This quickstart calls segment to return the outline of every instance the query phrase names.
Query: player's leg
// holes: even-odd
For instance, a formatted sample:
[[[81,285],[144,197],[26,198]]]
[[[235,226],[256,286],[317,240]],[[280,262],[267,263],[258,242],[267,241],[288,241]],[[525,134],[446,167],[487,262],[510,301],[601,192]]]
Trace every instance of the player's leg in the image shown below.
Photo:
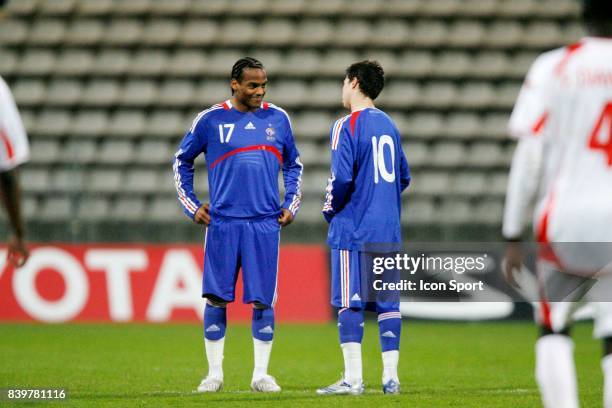
[[[603,355],[601,364],[604,377],[604,408],[612,408],[612,302],[606,302],[607,299],[601,298],[599,302],[594,303],[595,311],[595,315],[594,334],[596,338],[602,339],[603,343]]]
[[[332,249],[332,283],[331,287],[332,305],[338,308],[338,322],[339,336],[344,362],[344,374],[341,380],[327,387],[317,390],[318,394],[361,394],[364,389],[363,383],[361,345],[364,329],[364,316],[363,303],[359,295],[361,291],[360,284],[359,251]]]
[[[382,353],[383,371],[382,375],[383,393],[396,394],[400,392],[400,384],[398,375],[399,349],[401,333],[401,314],[399,311],[399,303],[393,302],[377,302],[377,306],[379,333]]]
[[[274,305],[276,301],[278,263],[280,234],[280,227],[276,219],[257,222],[251,222],[244,225],[243,239],[241,243],[243,268],[244,302],[253,304],[252,331],[254,350],[254,367],[251,386],[254,391],[269,392],[277,392],[281,390],[273,377],[268,374],[268,367],[272,348],[275,325],[274,312]]]
[[[234,300],[234,294],[235,282],[239,266],[238,261],[239,250],[238,243],[231,224],[223,224],[211,226],[207,229],[205,240],[205,256],[202,294],[207,300],[204,310],[204,316],[203,320],[205,349],[209,370],[208,374],[198,387],[198,392],[212,392],[219,391],[223,384],[223,371],[222,364],[224,353],[224,344],[226,328],[226,304]]]
[[[571,317],[588,287],[575,278],[558,271],[554,265],[541,260],[538,264],[538,273],[543,291],[543,299],[535,310],[536,321],[540,328],[540,336],[536,344],[536,378],[541,392],[543,403],[546,408],[571,408],[578,407],[578,398],[576,374],[573,354],[574,344],[570,336]]]

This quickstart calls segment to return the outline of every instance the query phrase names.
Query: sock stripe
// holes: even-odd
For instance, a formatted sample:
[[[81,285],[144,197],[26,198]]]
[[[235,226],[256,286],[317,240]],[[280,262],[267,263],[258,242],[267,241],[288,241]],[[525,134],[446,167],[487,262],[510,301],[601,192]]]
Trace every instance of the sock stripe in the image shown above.
[[[382,313],[378,315],[378,320],[379,322],[382,321],[389,319],[398,318],[396,319],[401,319],[401,313],[399,312],[385,312],[387,313]]]

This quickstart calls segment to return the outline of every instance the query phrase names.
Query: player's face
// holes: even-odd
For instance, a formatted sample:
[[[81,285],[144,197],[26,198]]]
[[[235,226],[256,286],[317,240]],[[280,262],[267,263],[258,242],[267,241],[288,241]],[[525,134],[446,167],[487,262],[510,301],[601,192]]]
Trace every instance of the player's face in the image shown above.
[[[347,109],[351,108],[350,104],[352,93],[354,92],[354,88],[353,83],[354,81],[356,84],[357,78],[353,79],[353,81],[349,81],[348,77],[345,77],[343,84],[342,93],[342,102],[343,106]]]
[[[266,92],[267,80],[266,72],[264,70],[256,68],[248,68],[243,71],[242,79],[239,83],[236,79],[232,79],[231,86],[234,91],[234,96],[238,102],[252,110],[258,109],[261,105],[264,96]]]

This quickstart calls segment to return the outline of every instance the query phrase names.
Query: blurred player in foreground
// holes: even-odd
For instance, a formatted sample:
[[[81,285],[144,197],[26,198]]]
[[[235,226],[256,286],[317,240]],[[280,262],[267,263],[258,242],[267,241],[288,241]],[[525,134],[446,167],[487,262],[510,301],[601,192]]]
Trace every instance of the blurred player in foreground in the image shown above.
[[[364,328],[364,309],[377,310],[384,371],[382,378],[384,392],[396,394],[401,390],[397,372],[401,326],[401,315],[399,311],[399,302],[378,302],[374,305],[361,298],[361,252],[368,243],[401,243],[401,192],[406,189],[410,181],[409,167],[402,149],[400,133],[389,116],[375,107],[373,102],[384,87],[384,71],[378,63],[370,61],[361,61],[347,68],[342,91],[342,104],[352,112],[335,122],[330,131],[331,153],[331,177],[328,182],[323,212],[325,219],[329,222],[328,243],[332,252],[331,304],[338,309],[338,324],[345,369],[343,377],[336,383],[318,390],[317,394],[363,394],[361,347]]]
[[[541,335],[536,345],[536,376],[545,408],[579,407],[573,356],[573,343],[569,334],[570,319],[576,304],[590,288],[591,276],[579,276],[582,271],[598,271],[610,261],[612,255],[603,250],[584,257],[584,252],[598,248],[598,243],[612,242],[612,3],[608,0],[590,0],[583,3],[583,19],[589,35],[577,43],[542,54],[531,67],[517,101],[509,123],[511,136],[519,139],[512,165],[508,187],[503,226],[504,237],[509,241],[505,267],[506,276],[510,283],[516,284],[512,271],[520,271],[522,259],[519,243],[530,202],[536,198],[534,220],[535,236],[540,248],[537,266],[538,280],[540,284],[541,301],[536,311],[536,320],[541,328]],[[612,408],[612,303],[598,302],[596,306],[595,336],[604,339],[604,355],[602,366],[605,378],[604,393],[605,407]],[[554,289],[577,279],[579,283],[569,296],[560,298]],[[598,299],[612,301],[612,294],[608,293],[609,299]]]
[[[8,244],[8,260],[13,265],[19,267],[24,265],[29,256],[29,252],[24,242],[24,229],[21,212],[21,203],[17,167],[27,161],[29,157],[29,146],[27,136],[17,108],[9,88],[0,76],[0,188],[3,203],[7,211],[9,221],[12,232]],[[0,0],[0,14],[3,10],[4,0]]]
[[[175,182],[179,200],[187,216],[197,223],[206,225],[204,271],[202,296],[207,299],[204,315],[204,333],[209,372],[198,387],[199,392],[218,392],[223,386],[222,360],[226,327],[226,305],[234,300],[238,272],[241,267],[244,291],[243,302],[253,304],[252,332],[254,344],[254,369],[251,386],[254,391],[273,392],[281,391],[274,378],[267,373],[274,330],[274,307],[277,297],[277,281],[280,229],[292,222],[300,206],[302,167],[287,113],[279,107],[263,101],[267,84],[267,77],[263,65],[254,58],[239,59],[232,68],[231,79],[232,98],[211,107],[199,113],[181,143],[174,162]],[[206,159],[211,203],[201,204],[194,191],[194,160],[203,152]],[[279,203],[278,173],[282,170],[286,194],[283,204]]]

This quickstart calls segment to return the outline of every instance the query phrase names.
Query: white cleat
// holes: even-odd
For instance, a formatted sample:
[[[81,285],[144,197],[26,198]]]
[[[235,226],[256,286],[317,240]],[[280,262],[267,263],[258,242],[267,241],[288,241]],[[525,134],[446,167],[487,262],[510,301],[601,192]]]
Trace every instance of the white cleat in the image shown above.
[[[317,390],[317,395],[361,395],[364,391],[364,386],[363,382],[353,385],[350,384],[343,379],[342,379],[337,382],[329,386]]]
[[[251,390],[258,392],[267,392],[265,393],[274,392],[280,392],[281,388],[276,382],[275,378],[269,375],[267,375],[257,379],[253,379],[251,383]]]
[[[202,393],[213,392],[217,392],[221,390],[223,386],[223,380],[222,378],[207,376],[201,382],[197,388],[197,392]]]

